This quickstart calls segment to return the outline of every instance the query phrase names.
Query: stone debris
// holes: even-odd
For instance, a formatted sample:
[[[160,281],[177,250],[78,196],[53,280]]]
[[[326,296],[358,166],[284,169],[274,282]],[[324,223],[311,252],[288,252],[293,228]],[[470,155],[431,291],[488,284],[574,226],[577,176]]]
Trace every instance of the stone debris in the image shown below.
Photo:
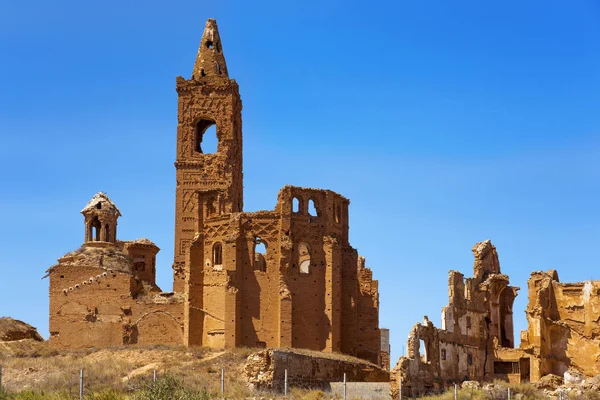
[[[244,370],[245,378],[254,389],[261,389],[283,391],[285,373],[287,369],[289,386],[304,388],[327,390],[331,382],[343,382],[344,372],[348,382],[389,382],[389,373],[376,365],[360,359],[333,353],[318,353],[305,350],[287,349],[266,349],[249,355]]]

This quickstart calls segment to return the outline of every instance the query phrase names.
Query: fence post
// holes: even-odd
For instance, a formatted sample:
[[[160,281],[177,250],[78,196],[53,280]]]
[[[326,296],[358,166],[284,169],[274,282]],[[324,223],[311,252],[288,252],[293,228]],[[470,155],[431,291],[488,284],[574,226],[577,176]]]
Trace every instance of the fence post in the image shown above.
[[[153,371],[153,382],[155,383],[157,379],[157,372],[155,368]]]
[[[458,400],[458,394],[457,385],[455,382],[454,389],[454,400]]]
[[[509,386],[508,391],[508,400],[511,400],[511,390]]]
[[[284,395],[287,399],[288,385],[288,371],[286,368],[284,371]]]
[[[402,377],[400,377],[399,382],[399,399],[402,400]]]
[[[84,370],[82,369],[80,370],[79,383],[79,392],[80,400],[83,400],[84,392]]]
[[[346,400],[347,392],[347,380],[346,373],[344,373],[343,376],[343,399]]]
[[[225,385],[224,372],[224,368],[222,368],[221,371],[221,393],[223,398],[225,398],[224,391],[225,393]]]

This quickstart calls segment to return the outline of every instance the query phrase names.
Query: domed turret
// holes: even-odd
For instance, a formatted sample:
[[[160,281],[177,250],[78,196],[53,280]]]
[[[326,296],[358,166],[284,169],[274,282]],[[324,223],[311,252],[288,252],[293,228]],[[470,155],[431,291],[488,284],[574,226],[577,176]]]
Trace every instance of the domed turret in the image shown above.
[[[116,244],[116,234],[117,220],[121,215],[120,211],[105,193],[99,192],[91,199],[81,212],[85,218],[85,239],[84,244],[92,242],[103,242]]]

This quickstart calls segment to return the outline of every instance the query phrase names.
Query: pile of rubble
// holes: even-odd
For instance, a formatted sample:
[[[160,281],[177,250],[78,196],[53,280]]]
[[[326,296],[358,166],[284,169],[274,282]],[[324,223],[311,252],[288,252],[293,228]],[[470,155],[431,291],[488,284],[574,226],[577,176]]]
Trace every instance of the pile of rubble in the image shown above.
[[[557,375],[549,374],[544,376],[536,383],[517,386],[511,389],[512,394],[511,398],[516,400],[523,399],[539,398],[556,399],[600,399],[600,375],[593,377],[587,377],[572,367],[561,377]],[[508,399],[508,383],[491,383],[481,384],[476,381],[466,381],[461,384],[461,390],[480,390],[484,392],[487,398],[502,399]]]

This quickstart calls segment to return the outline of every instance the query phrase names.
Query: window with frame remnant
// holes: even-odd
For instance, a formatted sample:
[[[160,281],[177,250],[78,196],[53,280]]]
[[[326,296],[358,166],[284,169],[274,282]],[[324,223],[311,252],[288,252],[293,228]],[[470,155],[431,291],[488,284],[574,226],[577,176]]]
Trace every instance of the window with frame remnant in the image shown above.
[[[308,214],[311,216],[318,216],[318,211],[316,206],[316,202],[312,199],[309,199],[308,204]]]
[[[266,272],[266,264],[267,244],[264,240],[259,237],[256,237],[254,242],[253,257],[253,269],[256,271]]]
[[[299,269],[300,273],[305,274],[309,274],[311,265],[311,260],[310,249],[308,245],[304,243],[300,243],[298,246],[298,259]]]
[[[300,199],[297,197],[293,197],[292,202],[292,212],[296,213],[300,213],[301,205]]]
[[[421,358],[424,363],[428,363],[429,362],[427,348],[426,342],[422,339],[419,339],[419,352],[421,356]]]
[[[213,264],[213,268],[221,267],[223,263],[222,245],[220,242],[216,242],[213,246],[212,259]]]

